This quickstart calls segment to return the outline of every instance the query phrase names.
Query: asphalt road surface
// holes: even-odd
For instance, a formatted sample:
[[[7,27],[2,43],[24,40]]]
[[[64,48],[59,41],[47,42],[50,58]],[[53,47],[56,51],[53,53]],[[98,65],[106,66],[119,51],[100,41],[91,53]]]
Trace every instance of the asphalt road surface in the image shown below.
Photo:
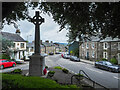
[[[72,72],[77,73],[79,73],[79,70],[84,70],[88,75],[91,79],[104,86],[108,88],[119,88],[120,83],[118,83],[118,80],[120,80],[120,76],[119,78],[120,74],[119,76],[118,73],[115,73],[99,69],[94,67],[94,65],[89,64],[81,62],[77,62],[71,61],[68,59],[64,59],[59,55],[53,55],[55,56],[50,56],[46,58],[46,65],[50,67],[59,66],[66,68]]]

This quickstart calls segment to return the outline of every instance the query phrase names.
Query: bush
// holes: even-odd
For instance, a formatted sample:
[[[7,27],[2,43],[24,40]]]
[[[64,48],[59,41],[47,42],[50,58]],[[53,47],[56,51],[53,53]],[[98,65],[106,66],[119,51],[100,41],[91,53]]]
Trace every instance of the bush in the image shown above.
[[[78,81],[83,79],[84,75],[83,77],[83,74],[77,74],[75,77]]]
[[[48,69],[48,66],[45,66],[46,69]]]
[[[22,72],[22,70],[20,69],[16,69],[11,72],[13,74],[21,74]]]
[[[1,54],[0,57],[0,59],[10,59],[10,56],[6,54]]]
[[[54,68],[54,69],[58,69],[62,70],[62,67],[58,66],[57,66],[55,67]]]
[[[77,86],[75,85],[69,85],[71,86],[64,85],[60,85],[55,82],[55,81],[48,79],[39,77],[31,76],[28,77],[16,74],[2,74],[2,88],[3,90],[6,89],[6,90],[12,88],[77,88]]]
[[[56,71],[49,71],[48,74],[48,76],[53,77],[55,72]]]
[[[102,57],[102,61],[109,61],[107,59],[103,58]]]
[[[63,72],[67,74],[68,74],[69,71],[68,70],[64,68],[65,69],[62,69]]]
[[[116,58],[113,58],[109,61],[114,64],[118,64],[118,62]]]
[[[96,60],[96,62],[100,61],[102,60]]]

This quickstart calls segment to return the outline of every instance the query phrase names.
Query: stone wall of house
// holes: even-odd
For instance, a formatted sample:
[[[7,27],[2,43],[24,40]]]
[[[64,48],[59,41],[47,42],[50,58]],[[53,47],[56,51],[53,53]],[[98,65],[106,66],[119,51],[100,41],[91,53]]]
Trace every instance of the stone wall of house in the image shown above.
[[[94,42],[94,47],[93,49],[92,46],[92,42],[93,44],[92,40],[91,43],[89,40],[89,42],[85,42],[80,44],[79,49],[79,57],[82,59],[88,59],[93,61],[102,59],[104,57],[103,53],[106,52],[107,52],[107,59],[109,60],[114,57],[116,57],[117,60],[118,58],[118,54],[120,54],[120,51],[118,47],[118,42]],[[107,49],[104,49],[104,43],[107,43]],[[86,52],[89,52],[89,58],[86,58]],[[86,48],[87,43],[88,43],[89,47],[90,48]],[[93,55],[93,51],[94,53],[94,58]]]

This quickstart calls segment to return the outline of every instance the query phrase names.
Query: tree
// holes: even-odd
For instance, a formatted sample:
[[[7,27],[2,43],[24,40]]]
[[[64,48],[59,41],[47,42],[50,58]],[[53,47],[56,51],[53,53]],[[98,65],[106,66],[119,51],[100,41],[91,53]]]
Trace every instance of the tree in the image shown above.
[[[69,32],[67,36],[69,37],[69,41],[71,42],[76,40],[77,37],[80,40],[88,38],[91,36],[96,35],[94,36],[98,35],[103,38],[107,37],[108,36],[112,36],[113,38],[117,37],[120,38],[119,29],[120,31],[120,8],[120,2],[108,2],[104,3],[100,2],[99,3],[81,2],[78,3],[74,2],[59,2],[49,3],[51,2],[34,3],[30,2],[29,4],[23,3],[3,3],[3,11],[3,18],[7,18],[5,20],[9,22],[12,20],[28,19],[27,13],[28,11],[27,7],[33,7],[33,10],[36,6],[37,7],[45,13],[49,14],[50,15],[52,14],[54,21],[58,23],[60,26],[60,31],[64,28],[65,28],[70,31]],[[9,11],[8,9],[7,15],[4,11],[5,9],[6,11],[8,7],[11,6],[11,8]],[[5,6],[9,6],[7,7]],[[86,36],[87,35],[89,36]]]
[[[13,52],[9,49],[15,44],[12,43],[14,42],[3,37],[2,38],[2,51],[5,52],[8,56]]]

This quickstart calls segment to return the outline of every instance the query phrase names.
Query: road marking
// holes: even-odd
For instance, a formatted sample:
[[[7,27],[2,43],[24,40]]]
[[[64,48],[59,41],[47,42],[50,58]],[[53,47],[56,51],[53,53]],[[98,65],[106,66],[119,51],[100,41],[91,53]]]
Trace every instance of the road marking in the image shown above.
[[[116,79],[119,79],[120,81],[120,78],[119,78],[115,76],[112,76]]]
[[[88,69],[92,71],[99,72],[97,73],[102,73],[104,72],[97,71],[86,67],[86,69]]]

